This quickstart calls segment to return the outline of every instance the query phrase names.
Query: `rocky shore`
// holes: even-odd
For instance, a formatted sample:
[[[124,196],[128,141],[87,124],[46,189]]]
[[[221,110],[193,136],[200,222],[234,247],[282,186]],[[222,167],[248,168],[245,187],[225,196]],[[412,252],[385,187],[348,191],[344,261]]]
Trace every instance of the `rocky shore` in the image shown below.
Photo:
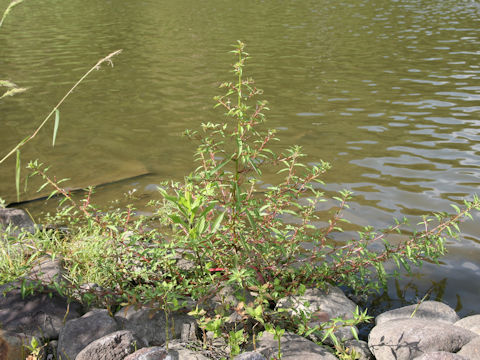
[[[196,320],[188,314],[195,304],[168,314],[155,308],[127,306],[113,313],[101,308],[84,308],[80,303],[69,301],[52,290],[45,290],[24,297],[20,280],[0,286],[0,349],[0,360],[25,360],[32,349],[32,338],[39,344],[33,347],[38,354],[28,359],[94,360],[99,359],[111,360],[212,359],[230,358],[227,344],[220,338],[210,339],[207,347],[203,344]],[[375,324],[365,341],[354,339],[351,329],[345,328],[335,334],[347,348],[354,349],[359,359],[402,360],[412,359],[433,360],[480,359],[480,314],[460,319],[454,310],[447,305],[436,301],[426,301],[416,304],[384,312],[375,318]],[[325,290],[308,289],[302,297],[289,297],[281,300],[275,305],[293,311],[306,310],[316,314],[315,321],[320,323],[337,317],[352,318],[357,305],[338,288],[331,286]],[[292,333],[284,333],[280,345],[283,359],[316,359],[333,360],[337,359],[328,343],[321,345]],[[68,280],[64,278],[60,259],[40,258],[32,269],[27,281],[51,284]],[[245,352],[233,358],[237,360],[255,360],[276,358],[278,351],[278,341],[267,331],[262,336],[245,348]],[[15,224],[29,228],[28,218],[22,211],[13,209],[0,209],[0,224]]]

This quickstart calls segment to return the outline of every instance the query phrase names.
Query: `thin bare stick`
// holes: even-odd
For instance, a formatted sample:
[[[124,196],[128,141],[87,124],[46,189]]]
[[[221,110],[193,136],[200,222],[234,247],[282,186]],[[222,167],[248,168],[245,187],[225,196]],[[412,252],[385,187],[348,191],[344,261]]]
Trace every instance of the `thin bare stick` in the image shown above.
[[[95,70],[99,69],[102,63],[107,63],[113,66],[112,58],[117,55],[121,53],[122,49],[115,51],[103,58],[98,61],[90,70],[85,73],[65,95],[51,111],[45,118],[43,121],[31,135],[20,142],[6,155],[0,160],[0,164],[2,163],[13,154],[20,148],[35,137],[37,134],[61,105],[66,99],[78,86],[89,74]]]

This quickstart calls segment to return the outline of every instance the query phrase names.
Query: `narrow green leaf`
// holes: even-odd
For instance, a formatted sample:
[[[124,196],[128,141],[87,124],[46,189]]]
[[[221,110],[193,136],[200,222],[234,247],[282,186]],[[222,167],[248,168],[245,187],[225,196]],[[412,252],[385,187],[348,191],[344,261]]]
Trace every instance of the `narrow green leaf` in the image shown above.
[[[55,115],[54,128],[52,142],[52,148],[53,146],[54,148],[57,135],[60,118],[59,111],[57,108],[55,111]]]
[[[451,204],[449,205],[458,213],[456,214],[460,213],[460,209],[457,205]]]
[[[175,215],[169,215],[169,217],[173,222],[175,224],[179,224],[185,227],[186,229],[188,226],[186,224],[179,216]]]
[[[214,233],[217,231],[226,212],[225,210],[224,212],[219,215],[215,221],[213,225],[212,230],[211,232]]]
[[[255,232],[257,231],[257,228],[254,220],[251,215],[251,213],[247,208],[246,212],[248,220],[250,224],[250,225]]]
[[[212,170],[209,172],[209,176],[214,174],[216,173],[222,168],[226,165],[233,159],[234,155],[233,155],[228,159],[224,161],[224,162],[220,164]]]
[[[24,1],[25,0],[12,0],[7,8],[4,12],[2,17],[0,20],[0,27],[1,27],[5,19],[9,13],[13,8],[14,7]]]
[[[58,190],[54,190],[48,195],[47,200],[58,194]]]
[[[21,201],[20,200],[20,182],[21,168],[20,151],[18,148],[16,151],[16,162],[15,181],[16,188],[17,202]]]

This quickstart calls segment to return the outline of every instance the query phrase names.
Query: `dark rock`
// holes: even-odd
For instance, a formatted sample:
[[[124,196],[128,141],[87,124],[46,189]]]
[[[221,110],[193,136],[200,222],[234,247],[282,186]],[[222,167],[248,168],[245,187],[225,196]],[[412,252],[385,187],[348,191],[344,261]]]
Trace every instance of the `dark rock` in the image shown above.
[[[412,318],[412,313],[414,319],[421,319],[453,323],[457,322],[459,318],[455,311],[450,307],[443,303],[435,301],[426,301],[419,304],[411,305],[388,311],[377,316],[376,321],[376,326],[384,322],[396,319],[401,319]]]
[[[474,316],[469,316],[462,319],[454,323],[454,325],[459,326],[466,329],[474,332],[480,335],[480,315],[472,315]]]
[[[22,333],[44,339],[53,339],[58,338],[60,330],[64,323],[64,319],[69,320],[77,318],[81,315],[82,307],[80,304],[73,302],[69,303],[67,299],[56,294],[49,294],[44,292],[28,295],[23,299],[19,283],[8,283],[0,287],[0,322],[2,329],[18,333]]]
[[[474,360],[480,360],[480,336],[477,336],[477,337],[462,347],[462,349],[457,354],[463,356],[467,359]]]
[[[440,321],[432,321],[421,319],[400,319],[383,322],[373,328],[369,335],[368,346],[377,359],[388,360],[405,360],[414,358],[430,352],[440,351],[451,352],[458,352],[462,347],[478,335],[465,329]]]
[[[164,344],[167,339],[166,333],[167,327],[169,332],[168,339],[180,338],[184,340],[195,339],[197,326],[194,318],[183,312],[168,313],[168,327],[166,322],[165,312],[161,310],[157,310],[145,307],[136,310],[133,306],[122,309],[115,314],[115,317],[121,325],[123,329],[130,330],[140,338],[144,342],[146,346],[159,346]]]
[[[285,333],[281,339],[281,346],[282,360],[295,360],[299,359],[306,360],[337,360],[337,358],[324,347],[318,345],[298,335],[290,333]],[[270,359],[277,356],[278,352],[278,342],[271,333],[264,332],[261,338],[257,341],[256,351],[262,354],[268,359]]]
[[[110,316],[109,315],[107,310],[100,310],[96,309],[89,312],[79,318],[71,320],[66,322],[60,333],[58,341],[58,354],[63,359],[75,359],[78,353],[89,344],[94,341],[101,338],[106,335],[119,330],[119,327],[115,319]]]
[[[46,346],[42,352],[43,356],[42,354],[44,360],[50,360],[59,359],[57,355],[58,340],[52,340],[48,342]],[[39,358],[42,359],[42,357]]]
[[[35,225],[31,218],[25,211],[21,209],[9,208],[0,208],[0,234],[3,228],[10,226],[18,228],[9,234],[12,236],[18,236],[22,230],[27,231],[31,233],[35,233]]]
[[[127,330],[123,330],[112,333],[92,342],[80,351],[74,360],[90,360],[94,359],[113,360],[122,359],[128,355],[134,353],[137,348],[144,347],[140,340],[135,337],[133,333]]]

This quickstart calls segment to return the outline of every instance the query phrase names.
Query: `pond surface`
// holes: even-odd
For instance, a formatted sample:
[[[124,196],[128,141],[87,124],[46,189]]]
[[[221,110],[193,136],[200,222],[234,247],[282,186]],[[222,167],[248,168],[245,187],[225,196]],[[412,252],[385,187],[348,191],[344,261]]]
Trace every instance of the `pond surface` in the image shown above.
[[[221,111],[214,110],[212,97],[218,93],[217,84],[230,78],[231,45],[238,39],[245,41],[252,56],[246,72],[255,79],[270,104],[267,126],[279,129],[279,149],[294,144],[302,145],[311,163],[323,158],[334,166],[325,178],[327,194],[347,187],[357,194],[347,215],[355,224],[385,227],[392,223],[392,217],[412,217],[433,211],[452,211],[450,205],[478,193],[480,169],[480,3],[471,1],[357,0],[346,1],[296,0],[277,1],[241,0],[168,1],[164,0],[125,1],[117,0],[40,0],[26,2],[15,8],[0,31],[0,76],[30,89],[26,93],[1,101],[0,148],[2,156],[32,131],[73,84],[101,58],[115,50],[124,49],[112,68],[106,67],[92,74],[60,109],[61,120],[55,149],[51,147],[52,123],[22,150],[23,164],[33,158],[49,164],[53,175],[72,178],[72,186],[113,181],[148,172],[150,174],[98,189],[100,206],[132,189],[144,199],[155,196],[154,185],[165,179],[180,179],[193,169],[192,154],[196,146],[180,136],[185,128],[197,128],[201,122],[223,120]],[[449,254],[438,268],[427,264],[412,277],[398,281],[382,299],[387,306],[419,300],[431,289],[431,298],[445,301],[464,315],[480,311],[480,216],[475,215],[476,222],[465,223],[463,240],[449,243]],[[11,202],[15,201],[14,158],[0,167],[0,196]],[[27,207],[37,215],[43,204],[33,203]],[[32,197],[33,188],[21,198]],[[9,2],[0,0],[2,10]]]

